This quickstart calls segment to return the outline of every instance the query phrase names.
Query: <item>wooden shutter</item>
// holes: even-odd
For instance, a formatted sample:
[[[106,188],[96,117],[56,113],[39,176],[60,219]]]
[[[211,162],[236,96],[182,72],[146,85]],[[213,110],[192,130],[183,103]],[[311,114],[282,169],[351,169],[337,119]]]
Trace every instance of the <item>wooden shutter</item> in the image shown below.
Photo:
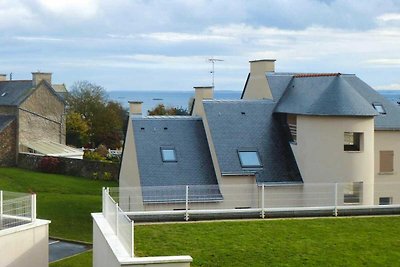
[[[393,172],[394,170],[393,166],[394,158],[394,152],[392,151],[380,151],[380,172]]]

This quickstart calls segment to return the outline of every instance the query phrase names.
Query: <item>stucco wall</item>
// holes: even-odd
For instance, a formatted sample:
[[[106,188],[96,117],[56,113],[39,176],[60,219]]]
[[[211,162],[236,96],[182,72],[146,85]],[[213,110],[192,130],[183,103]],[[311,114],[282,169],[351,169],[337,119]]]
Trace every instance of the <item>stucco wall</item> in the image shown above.
[[[393,204],[400,204],[400,131],[375,131],[375,204],[379,204],[379,197],[392,197]],[[380,156],[380,151],[394,151],[394,156],[393,165],[394,169],[393,173],[382,174],[379,172]]]
[[[65,128],[64,103],[54,94],[50,90],[45,83],[41,83],[37,89],[22,103],[19,109],[19,139],[20,143],[45,139],[59,143],[65,144]]]
[[[16,227],[0,231],[0,266],[15,267],[47,267],[48,265],[48,221],[38,220],[34,224],[30,224]]]
[[[17,124],[15,119],[11,124],[1,131],[0,132],[0,166],[12,166],[16,165],[17,147],[16,134],[17,128]]]
[[[363,200],[363,204],[373,204],[373,189],[374,179],[374,121],[372,117],[348,117],[314,116],[297,116],[297,145],[291,145],[302,176],[305,183],[333,183],[337,182],[341,183],[360,182],[364,182]],[[350,152],[344,151],[344,132],[363,132],[362,152]]]

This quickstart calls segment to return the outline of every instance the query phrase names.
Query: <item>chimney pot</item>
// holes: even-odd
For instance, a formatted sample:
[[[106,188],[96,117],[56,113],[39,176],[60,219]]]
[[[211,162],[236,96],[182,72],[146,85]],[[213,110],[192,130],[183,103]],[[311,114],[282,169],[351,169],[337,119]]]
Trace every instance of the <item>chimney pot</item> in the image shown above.
[[[32,79],[33,87],[35,87],[43,80],[47,81],[50,84],[52,84],[52,73],[38,72],[32,72]]]
[[[142,116],[142,106],[143,102],[141,101],[128,101],[130,109],[130,115],[137,116]]]

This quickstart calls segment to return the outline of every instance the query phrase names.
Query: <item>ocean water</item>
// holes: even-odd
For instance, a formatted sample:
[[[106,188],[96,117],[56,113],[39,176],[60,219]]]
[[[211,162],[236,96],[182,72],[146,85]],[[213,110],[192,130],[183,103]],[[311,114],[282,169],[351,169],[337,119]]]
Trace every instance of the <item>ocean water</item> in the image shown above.
[[[110,91],[108,92],[110,99],[120,102],[124,107],[129,107],[128,101],[143,101],[143,110],[146,111],[152,108],[161,103],[167,106],[180,107],[187,109],[188,105],[189,99],[194,96],[194,91]],[[241,91],[214,91],[214,99],[224,100],[235,99],[240,99]],[[379,90],[378,92],[388,99],[395,103],[400,102],[400,90]]]

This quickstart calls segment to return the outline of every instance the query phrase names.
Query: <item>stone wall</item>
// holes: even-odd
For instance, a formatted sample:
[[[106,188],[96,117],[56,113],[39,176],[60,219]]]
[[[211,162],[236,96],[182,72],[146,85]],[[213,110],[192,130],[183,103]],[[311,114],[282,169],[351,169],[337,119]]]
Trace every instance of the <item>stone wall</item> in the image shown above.
[[[58,157],[59,162],[56,173],[61,174],[75,176],[79,176],[93,179],[112,180],[118,180],[119,174],[120,164],[118,163],[95,161],[75,159],[65,158]],[[19,153],[18,160],[18,167],[35,171],[42,171],[39,167],[39,165],[44,156],[36,154],[26,153]]]
[[[16,136],[16,126],[17,124],[15,119],[13,122],[0,132],[0,166],[15,166],[16,164],[16,155],[17,151]]]
[[[45,83],[41,83],[37,89],[23,102],[19,108],[19,137],[20,143],[25,143],[31,141],[44,140],[44,139],[60,143],[65,144],[65,127],[64,104],[51,90]]]

